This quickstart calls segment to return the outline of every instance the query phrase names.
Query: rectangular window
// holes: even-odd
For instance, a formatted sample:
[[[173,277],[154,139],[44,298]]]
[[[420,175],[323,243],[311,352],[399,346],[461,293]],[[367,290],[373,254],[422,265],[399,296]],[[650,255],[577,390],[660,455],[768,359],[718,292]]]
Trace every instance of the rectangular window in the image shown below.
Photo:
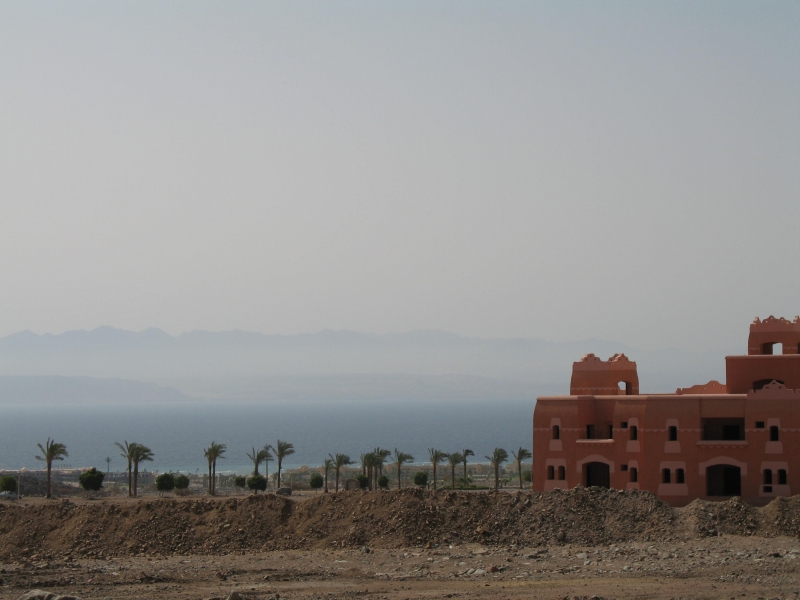
[[[755,425],[755,428],[758,429],[764,429],[765,427],[765,422],[763,421],[757,421]]]
[[[559,440],[560,438],[560,426],[558,425],[553,425],[552,430],[552,439],[555,440]]]
[[[630,467],[630,481],[634,483],[638,481],[638,470],[636,467],[632,467],[631,469]]]
[[[744,440],[744,418],[707,418],[702,420],[702,440],[723,440],[725,441]]]
[[[620,425],[622,429],[627,429],[628,427],[628,422],[625,421],[620,423],[622,424]]]
[[[547,476],[548,480],[554,480],[555,478],[555,468],[552,466],[548,466],[547,469]]]
[[[667,484],[671,483],[671,474],[670,470],[666,468],[662,470],[662,483]]]
[[[768,469],[767,469],[763,471],[763,484],[766,485],[771,485],[773,481],[772,480],[772,471]]]
[[[670,426],[669,429],[669,441],[677,441],[678,431],[677,426]]]
[[[564,466],[559,466],[558,469],[558,479],[563,481],[566,477],[566,470]]]
[[[622,466],[621,464],[621,469],[624,473],[624,471],[628,471],[628,466],[627,464],[623,464]]]
[[[587,425],[586,428],[586,439],[595,439],[595,426],[593,425]]]
[[[629,430],[630,432],[630,440],[634,441],[638,440],[638,427],[636,426],[631,426]]]
[[[684,484],[685,482],[685,473],[684,469],[677,469],[676,472],[676,483],[680,484]]]
[[[781,470],[778,470],[778,484],[781,485],[786,485],[787,483],[787,471],[783,469],[779,469]]]
[[[770,426],[769,430],[770,434],[770,441],[779,441],[779,427],[777,426]]]
[[[613,439],[613,424],[609,424],[608,427],[608,438],[606,439]]]

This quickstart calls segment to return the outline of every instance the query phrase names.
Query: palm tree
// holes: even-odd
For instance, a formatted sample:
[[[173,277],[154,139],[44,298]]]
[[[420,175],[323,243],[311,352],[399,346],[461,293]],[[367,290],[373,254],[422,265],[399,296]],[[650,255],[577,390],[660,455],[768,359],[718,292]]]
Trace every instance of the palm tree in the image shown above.
[[[436,477],[437,469],[437,465],[442,462],[447,458],[447,454],[445,452],[438,450],[434,448],[429,448],[429,457],[431,462],[433,466],[433,489],[436,490],[437,484]]]
[[[348,455],[344,454],[336,454],[335,456],[328,454],[333,462],[333,466],[335,470],[335,489],[337,493],[339,488],[339,483],[340,471],[341,467],[352,464],[352,461]]]
[[[252,449],[252,453],[247,453],[248,458],[252,461],[254,465],[254,469],[253,474],[255,476],[259,475],[259,466],[262,462],[266,462],[269,451],[266,445],[265,447],[257,450],[253,447]]]
[[[133,467],[133,495],[138,496],[138,468],[140,462],[149,461],[153,461],[153,454],[150,448],[138,443],[135,446],[134,453],[132,457]]]
[[[383,449],[377,446],[373,451],[373,453],[376,457],[376,463],[378,471],[376,477],[383,474],[383,467],[386,461],[391,455],[391,451],[387,449]]]
[[[133,442],[129,444],[127,441],[124,441],[124,445],[117,442],[114,444],[122,451],[121,456],[127,460],[128,484],[129,489],[128,492],[128,497],[132,496],[132,460],[135,449],[136,443]]]
[[[398,489],[401,489],[401,470],[402,464],[407,462],[411,462],[415,459],[412,455],[398,451],[395,447],[394,456],[397,464],[398,476]]]
[[[451,468],[451,483],[452,489],[455,489],[455,472],[456,466],[462,463],[464,459],[463,455],[457,452],[456,453],[448,454],[447,456],[447,460]]]
[[[38,442],[37,445],[43,455],[34,457],[38,460],[46,462],[47,477],[46,490],[46,498],[51,498],[51,474],[52,464],[54,460],[62,460],[68,456],[65,444],[57,443],[48,437],[44,446]]]
[[[532,457],[532,454],[526,448],[520,447],[516,452],[512,451],[512,455],[517,463],[518,469],[519,485],[520,490],[523,488],[522,477],[522,461]]]
[[[324,492],[328,494],[328,474],[330,470],[334,468],[334,463],[332,459],[328,458],[323,461],[324,477]]]
[[[368,487],[371,492],[372,489],[372,472],[374,464],[375,459],[375,455],[371,452],[361,455],[362,473],[367,477],[368,481]]]
[[[506,462],[508,459],[508,454],[505,449],[499,448],[495,448],[491,456],[487,456],[484,458],[488,459],[494,468],[495,478],[495,490],[499,489],[499,469],[502,463]]]
[[[225,444],[217,444],[213,440],[208,449],[205,449],[204,454],[208,460],[209,464],[209,495],[215,495],[216,487],[216,461],[221,458],[225,458],[222,455],[226,452],[227,448]]]
[[[269,444],[265,444],[264,449],[266,453],[264,461],[265,469],[265,477],[269,486],[269,462],[274,461],[274,457],[270,450],[272,448]]]
[[[277,488],[281,488],[281,478],[282,460],[287,456],[294,454],[295,450],[292,443],[279,440],[277,442],[277,446],[273,448],[277,457],[278,465]]]
[[[377,481],[379,474],[382,474],[383,465],[386,459],[391,453],[390,451],[379,448],[376,449],[362,456],[362,463],[366,469],[370,490],[377,488]]]
[[[204,450],[204,456],[207,460],[208,466],[208,491],[209,495],[213,495],[212,482],[212,466],[213,460],[211,450],[209,447]]]
[[[470,449],[464,449],[461,453],[463,457],[464,484],[466,487],[467,483],[467,476],[468,478],[467,469],[467,460],[469,456],[474,456],[474,452]]]

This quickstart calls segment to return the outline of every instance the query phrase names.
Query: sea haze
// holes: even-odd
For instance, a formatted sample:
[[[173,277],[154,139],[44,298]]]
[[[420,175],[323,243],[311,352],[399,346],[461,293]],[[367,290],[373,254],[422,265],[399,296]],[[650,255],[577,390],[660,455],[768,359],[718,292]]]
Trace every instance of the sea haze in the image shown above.
[[[113,442],[135,441],[148,445],[154,452],[156,460],[145,465],[147,469],[193,471],[207,469],[202,450],[213,440],[228,445],[226,459],[219,462],[218,470],[246,473],[253,468],[244,454],[253,447],[275,442],[278,438],[293,442],[297,453],[285,461],[288,468],[304,465],[319,466],[329,453],[347,453],[354,459],[377,446],[411,453],[419,464],[426,461],[428,447],[435,447],[450,453],[470,447],[479,462],[497,446],[511,450],[523,446],[530,449],[534,400],[498,400],[493,401],[445,402],[404,401],[345,402],[301,401],[278,403],[235,401],[211,401],[101,404],[93,403],[30,403],[22,404],[0,403],[0,423],[4,424],[0,446],[0,469],[41,468],[43,464],[35,459],[37,442],[43,443],[48,436],[67,445],[70,457],[64,462],[74,467],[106,468],[105,457],[111,456],[111,471],[122,470],[125,464]]]
[[[203,450],[212,440],[228,444],[229,452],[219,468],[241,472],[250,470],[244,452],[280,438],[294,442],[297,452],[286,465],[319,465],[329,453],[344,452],[354,458],[376,446],[409,452],[422,462],[431,446],[449,452],[469,447],[481,458],[497,446],[511,450],[521,446],[531,448],[532,416],[536,396],[568,393],[571,363],[590,351],[604,358],[621,351],[637,362],[642,392],[659,392],[724,378],[724,355],[664,349],[635,349],[616,342],[597,340],[557,343],[536,339],[477,339],[432,330],[380,335],[341,331],[324,331],[309,335],[279,336],[237,331],[218,333],[196,331],[174,337],[156,328],[136,333],[105,327],[56,335],[23,332],[0,339],[0,469],[35,468],[36,443],[51,437],[68,445],[70,465],[103,467],[105,456],[113,457],[112,468],[123,468],[114,441],[141,441],[152,448],[157,459],[150,467],[162,470],[204,470]]]
[[[420,331],[379,335],[345,331],[323,331],[312,334],[284,336],[234,331],[216,333],[199,331],[173,336],[155,328],[136,333],[102,326],[91,331],[78,330],[56,335],[23,332],[0,338],[0,376],[81,376],[99,378],[117,378],[158,383],[197,397],[214,398],[241,397],[242,381],[261,382],[247,393],[251,399],[262,399],[276,378],[335,376],[381,376],[395,374],[432,377],[460,376],[510,382],[568,385],[572,363],[591,351],[604,359],[621,351],[637,363],[642,391],[663,392],[724,377],[724,355],[742,353],[746,348],[722,348],[717,352],[692,352],[673,349],[633,348],[615,341],[595,340],[555,343],[539,339],[487,339],[464,337],[441,331]],[[482,396],[487,400],[508,395],[493,388]],[[379,396],[384,384],[380,382],[369,393]]]

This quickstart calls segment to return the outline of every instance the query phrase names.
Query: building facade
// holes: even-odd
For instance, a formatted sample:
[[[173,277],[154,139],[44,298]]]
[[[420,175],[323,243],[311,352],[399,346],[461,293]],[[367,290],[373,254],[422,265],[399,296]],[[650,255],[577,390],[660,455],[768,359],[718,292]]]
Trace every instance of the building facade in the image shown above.
[[[636,364],[620,353],[605,361],[591,354],[574,363],[569,396],[538,397],[533,418],[533,488],[542,491],[570,488],[579,485],[648,490],[672,505],[682,506],[697,498],[713,500],[739,495],[752,504],[765,504],[775,497],[800,493],[800,317],[790,320],[771,317],[751,323],[747,355],[726,357],[726,383],[715,382],[680,389],[670,394],[640,394]]]

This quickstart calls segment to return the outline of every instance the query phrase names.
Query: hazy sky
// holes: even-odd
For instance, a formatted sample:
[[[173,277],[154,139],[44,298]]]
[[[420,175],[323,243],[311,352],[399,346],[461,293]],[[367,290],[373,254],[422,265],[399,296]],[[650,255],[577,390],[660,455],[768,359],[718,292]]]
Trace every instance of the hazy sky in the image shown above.
[[[554,341],[598,337],[639,345],[743,349],[753,316],[800,314],[800,2],[774,2],[213,2],[5,2],[0,5],[0,336],[28,328],[40,333],[107,325],[136,330],[156,325],[168,331],[245,329],[271,333],[310,332],[326,328],[381,332],[434,328],[473,336],[543,337]]]

